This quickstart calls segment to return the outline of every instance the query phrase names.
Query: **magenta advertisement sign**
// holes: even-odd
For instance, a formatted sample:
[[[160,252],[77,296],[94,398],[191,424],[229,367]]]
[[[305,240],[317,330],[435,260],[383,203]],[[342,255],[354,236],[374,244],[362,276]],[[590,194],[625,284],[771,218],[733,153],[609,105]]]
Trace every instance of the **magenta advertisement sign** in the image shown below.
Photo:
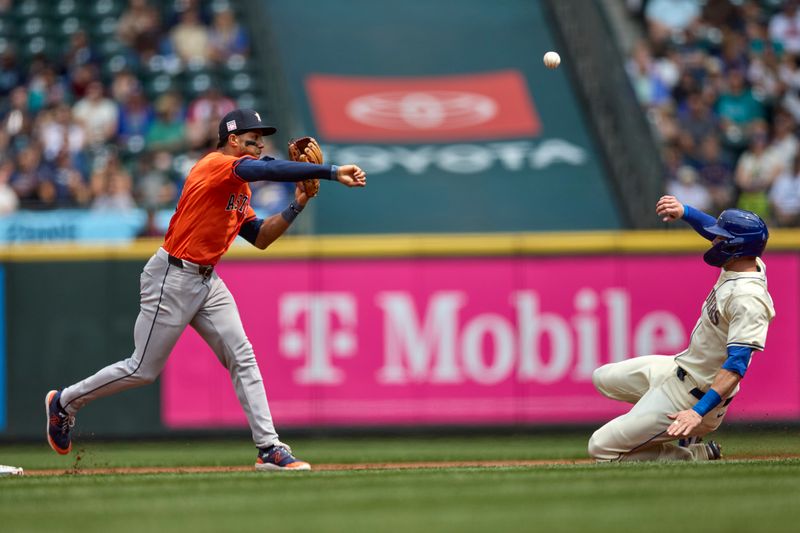
[[[254,347],[277,426],[556,423],[599,422],[625,412],[626,405],[602,398],[591,385],[591,372],[601,364],[647,354],[674,354],[685,348],[703,302],[719,274],[698,256],[669,256],[449,259],[369,259],[265,262],[225,261],[217,269],[236,298],[246,331]],[[756,354],[728,418],[741,420],[800,419],[800,344],[798,340],[800,262],[795,254],[776,254],[765,258],[777,315],[770,328],[765,352]],[[171,428],[247,427],[226,371],[196,333],[188,329],[172,353],[162,378],[162,419]]]

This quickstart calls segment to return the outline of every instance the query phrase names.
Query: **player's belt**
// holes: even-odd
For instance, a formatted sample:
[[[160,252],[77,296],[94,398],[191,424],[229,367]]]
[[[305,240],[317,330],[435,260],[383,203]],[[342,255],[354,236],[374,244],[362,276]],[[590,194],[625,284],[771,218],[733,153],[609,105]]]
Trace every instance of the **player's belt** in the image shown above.
[[[197,265],[192,263],[186,262],[181,259],[177,257],[172,255],[168,255],[168,263],[179,268],[186,268],[192,270],[196,269],[199,274],[206,278],[210,276],[213,272],[213,265]]]
[[[688,373],[686,370],[680,367],[677,367],[676,375],[680,381],[684,381]],[[704,394],[699,388],[694,388],[688,392],[692,395],[699,400],[703,398]],[[728,397],[723,404],[723,407],[729,405],[734,397]]]

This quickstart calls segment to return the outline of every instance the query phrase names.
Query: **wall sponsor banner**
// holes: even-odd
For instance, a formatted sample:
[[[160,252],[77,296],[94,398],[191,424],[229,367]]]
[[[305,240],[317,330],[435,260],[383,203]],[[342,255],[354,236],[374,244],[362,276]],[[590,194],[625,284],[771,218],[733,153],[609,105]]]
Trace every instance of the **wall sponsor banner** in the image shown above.
[[[31,211],[22,211],[0,218],[0,242],[10,244],[24,242],[76,241],[128,241],[135,238],[144,225],[146,218],[145,211],[138,209],[126,211],[97,211],[64,209],[43,212]]]
[[[697,256],[667,257],[612,257],[379,260],[262,263],[224,262],[218,270],[234,294],[264,377],[273,414],[278,425],[494,424],[599,422],[624,412],[626,405],[599,397],[591,383],[591,373],[599,365],[637,355],[677,353],[685,347],[704,300],[718,275]],[[798,256],[785,254],[766,258],[778,316],[771,327],[765,353],[756,355],[729,417],[733,419],[762,420],[800,418],[800,364],[798,338]],[[167,364],[162,383],[162,418],[170,428],[246,427],[246,422],[226,372],[195,332],[185,333]]]
[[[571,85],[568,57],[559,69],[549,70],[530,51],[559,48],[539,1],[506,0],[501,9],[486,0],[460,0],[457,11],[441,0],[414,2],[311,1],[303,10],[304,32],[295,31],[298,12],[293,3],[266,0],[262,22],[284,46],[278,50],[297,126],[291,135],[314,135],[322,145],[327,161],[338,164],[356,163],[370,175],[369,186],[355,193],[340,187],[323,187],[324,201],[314,202],[314,231],[321,234],[526,231],[616,229],[624,225],[587,117]],[[380,30],[365,48],[362,38],[342,38],[340,26],[371,25],[380,20]],[[304,62],[292,61],[292,50],[310,46],[319,52]],[[398,43],[403,42],[403,54],[397,54]],[[572,209],[561,209],[567,200]]]
[[[312,74],[306,80],[306,87],[321,136],[329,141],[416,142],[428,140],[438,142],[527,137],[537,136],[542,128],[522,72],[513,70],[463,75],[416,77],[361,77]]]

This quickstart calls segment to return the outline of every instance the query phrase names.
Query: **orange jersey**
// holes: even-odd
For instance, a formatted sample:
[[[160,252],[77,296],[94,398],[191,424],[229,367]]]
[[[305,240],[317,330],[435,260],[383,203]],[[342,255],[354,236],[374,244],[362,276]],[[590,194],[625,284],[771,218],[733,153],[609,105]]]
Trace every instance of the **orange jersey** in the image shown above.
[[[251,192],[248,182],[237,176],[234,170],[235,163],[243,158],[228,155],[218,152],[212,152],[200,160],[191,170],[187,178],[175,213],[171,219],[165,238],[164,247],[169,254],[202,265],[215,265],[230,246],[238,234],[242,223],[257,217],[250,204]]]

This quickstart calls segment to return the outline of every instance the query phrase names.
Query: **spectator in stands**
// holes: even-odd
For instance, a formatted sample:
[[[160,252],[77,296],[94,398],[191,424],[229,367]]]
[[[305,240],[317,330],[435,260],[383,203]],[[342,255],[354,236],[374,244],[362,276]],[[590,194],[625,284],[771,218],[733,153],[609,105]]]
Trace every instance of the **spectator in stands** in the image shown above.
[[[649,34],[655,43],[662,43],[674,35],[682,33],[698,20],[701,13],[700,5],[697,0],[650,0],[646,5],[644,13],[648,26]]]
[[[710,107],[704,100],[700,92],[696,92],[689,95],[686,108],[683,112],[679,114],[679,124],[682,132],[688,136],[688,142],[684,142],[684,148],[689,153],[694,154],[703,139],[718,132],[719,123],[717,118]],[[680,198],[683,196],[674,195]]]
[[[177,197],[176,177],[173,168],[173,158],[169,151],[162,150],[151,154],[145,157],[138,158],[138,173],[140,177],[136,180],[135,191],[135,196],[139,205],[149,209],[165,208],[175,204]]]
[[[52,179],[48,166],[43,163],[42,151],[39,145],[35,143],[30,143],[18,153],[16,160],[16,168],[10,177],[9,182],[20,200],[20,206],[27,208],[37,208],[41,207],[39,192],[41,184]]]
[[[212,86],[189,104],[186,119],[186,131],[190,146],[198,148],[206,147],[213,148],[218,140],[218,125],[221,118],[237,107],[235,102],[221,93],[218,88]]]
[[[729,159],[721,149],[719,138],[714,134],[710,134],[702,140],[696,165],[700,177],[700,181],[707,189],[711,197],[713,206],[710,211],[719,213],[732,204],[734,190],[733,167]]]
[[[771,40],[779,44],[784,50],[790,54],[796,55],[800,54],[800,11],[797,0],[784,0],[782,11],[774,14],[769,23],[769,35]]]
[[[86,97],[89,86],[94,82],[99,79],[99,71],[95,64],[88,63],[78,66],[70,71],[68,85],[74,101],[78,101]]]
[[[7,95],[16,87],[22,85],[24,78],[23,70],[19,65],[14,48],[10,46],[0,54],[0,97]]]
[[[740,191],[736,207],[754,212],[766,220],[770,218],[769,205],[767,197],[767,192],[781,170],[781,164],[767,151],[768,139],[766,122],[755,122],[751,127],[750,144],[748,150],[743,153],[738,162],[735,173],[735,182]]]
[[[780,61],[771,44],[766,44],[761,52],[754,54],[747,71],[747,79],[756,92],[757,91],[766,102],[773,103],[779,100],[785,87],[780,79]]]
[[[117,34],[120,40],[139,54],[148,57],[154,53],[160,40],[160,27],[161,23],[158,11],[148,4],[148,0],[129,0],[128,8],[122,15],[117,26]]]
[[[664,182],[667,183],[678,180],[678,171],[689,162],[688,161],[677,142],[670,144],[662,145],[662,159],[664,163]]]
[[[800,226],[800,153],[795,158],[792,163],[776,180],[769,192],[769,199],[773,214],[777,223],[782,226]]]
[[[180,16],[180,23],[173,28],[170,33],[170,41],[175,52],[181,60],[188,64],[205,64],[209,58],[209,50],[210,38],[209,31],[201,22],[199,12],[195,9],[188,9]]]
[[[68,150],[64,150],[56,156],[54,163],[54,171],[41,182],[39,189],[39,198],[43,208],[67,208],[84,206],[88,203],[90,196],[89,190],[80,171],[74,166],[72,157]]]
[[[127,211],[136,207],[131,191],[132,187],[132,177],[120,166],[111,164],[97,170],[92,177],[92,187],[96,194],[91,206],[92,210],[111,211]]]
[[[146,136],[153,126],[155,119],[155,113],[144,93],[137,88],[120,107],[118,138],[118,143],[131,152],[139,152],[144,148]]]
[[[68,49],[66,50],[64,64],[70,70],[82,65],[95,63],[99,61],[99,57],[91,45],[88,36],[84,30],[78,30],[70,36]]]
[[[155,105],[156,117],[146,135],[146,147],[150,150],[176,150],[185,148],[186,144],[185,126],[183,118],[182,102],[180,96],[172,91],[160,96]]]
[[[209,38],[210,44],[210,59],[220,63],[224,62],[233,55],[243,55],[248,52],[249,42],[246,33],[236,21],[233,12],[229,9],[223,9],[215,14]]]
[[[129,98],[134,94],[142,90],[142,85],[134,73],[127,69],[124,69],[119,72],[115,73],[112,78],[110,90],[111,98],[121,106],[128,102]]]
[[[53,161],[64,149],[73,157],[77,156],[86,146],[86,134],[81,124],[74,120],[71,107],[67,103],[62,103],[49,110],[40,114],[37,125],[39,140],[44,149],[44,156],[47,161]]]
[[[36,74],[32,75],[28,83],[28,108],[32,113],[36,113],[45,108],[66,101],[68,89],[62,78],[59,77],[52,65],[45,65],[43,69],[37,70]]]
[[[716,105],[716,110],[720,118],[722,127],[727,143],[732,146],[742,146],[746,140],[745,134],[752,124],[765,118],[765,114],[762,104],[754,98],[750,90],[746,85],[744,73],[741,69],[732,69],[727,76],[727,91],[720,95]]]
[[[9,158],[5,158],[0,163],[0,216],[4,216],[12,213],[18,209],[19,205],[19,199],[14,189],[10,186],[9,182],[14,171],[14,162]]]
[[[97,146],[113,141],[118,129],[119,112],[115,103],[104,96],[104,87],[100,81],[94,81],[88,85],[86,97],[76,103],[73,110],[75,118],[82,124],[86,132],[88,144]]]
[[[646,43],[640,41],[635,48],[632,59],[628,61],[626,68],[639,101],[646,106],[657,106],[666,102],[669,96],[667,85],[664,82],[660,77],[658,71],[655,67],[649,47]]]
[[[788,112],[780,110],[775,113],[773,120],[773,126],[772,141],[768,149],[771,156],[781,168],[781,172],[790,170],[793,166],[800,144],[795,134],[796,123]]]
[[[18,136],[23,142],[29,138],[32,132],[34,119],[28,107],[28,92],[26,86],[21,86],[12,90],[8,102],[8,107],[2,111],[2,128],[9,137],[13,145],[15,141]]]
[[[667,194],[674,196],[680,192],[681,201],[703,211],[708,211],[712,205],[712,198],[708,191],[699,181],[699,176],[696,170],[687,164],[679,168],[677,172],[677,179],[670,181],[667,185]]]

